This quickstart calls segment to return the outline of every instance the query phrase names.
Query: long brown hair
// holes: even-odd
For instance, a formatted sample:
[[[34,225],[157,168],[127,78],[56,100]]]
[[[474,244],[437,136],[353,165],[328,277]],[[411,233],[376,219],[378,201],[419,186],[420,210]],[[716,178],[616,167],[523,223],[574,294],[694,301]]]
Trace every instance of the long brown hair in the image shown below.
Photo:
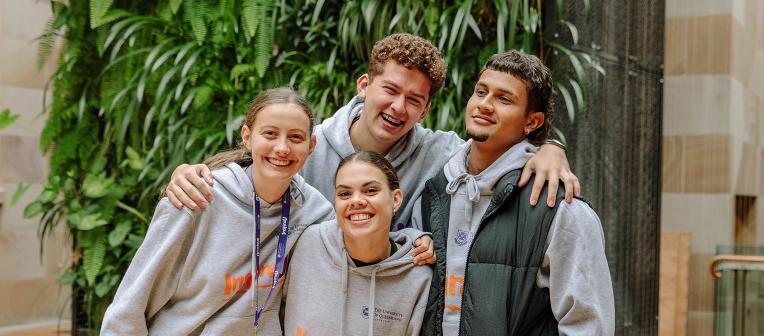
[[[253,127],[258,113],[268,106],[276,104],[293,104],[297,106],[305,112],[309,119],[310,123],[309,135],[311,134],[315,123],[314,115],[307,100],[293,89],[286,87],[281,87],[267,90],[263,92],[251,102],[244,122],[249,128]],[[203,163],[208,166],[211,170],[225,165],[230,162],[235,162],[242,166],[247,166],[252,163],[251,152],[240,141],[236,148],[220,152],[205,160]]]

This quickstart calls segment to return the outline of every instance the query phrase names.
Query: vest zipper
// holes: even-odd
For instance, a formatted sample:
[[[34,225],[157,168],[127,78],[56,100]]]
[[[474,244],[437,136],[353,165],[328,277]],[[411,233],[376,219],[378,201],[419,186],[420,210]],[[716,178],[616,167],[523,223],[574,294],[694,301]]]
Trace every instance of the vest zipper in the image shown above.
[[[480,223],[470,244],[467,255],[467,259],[465,265],[464,280],[462,296],[462,313],[460,314],[459,333],[460,336],[462,335],[462,328],[464,321],[464,299],[464,295],[467,291],[467,287],[469,286],[469,282],[467,280],[470,261],[470,257],[473,246],[476,239],[486,224],[488,219],[496,212],[505,199],[511,196],[515,189],[513,185],[510,185],[510,189],[505,193],[506,195],[501,202],[496,202],[492,199],[488,209],[481,219]]]

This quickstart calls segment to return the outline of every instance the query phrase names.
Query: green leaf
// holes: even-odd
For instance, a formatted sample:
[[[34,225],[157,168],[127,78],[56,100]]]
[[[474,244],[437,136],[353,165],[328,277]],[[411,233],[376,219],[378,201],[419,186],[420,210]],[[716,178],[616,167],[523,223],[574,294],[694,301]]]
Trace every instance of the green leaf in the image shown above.
[[[105,173],[97,174],[88,174],[85,178],[83,182],[83,188],[85,196],[92,198],[97,198],[102,197],[109,193],[110,189],[114,183],[114,178],[105,178]]]
[[[255,1],[245,1],[242,5],[241,17],[243,29],[245,37],[248,42],[255,36],[258,25],[261,17],[257,7],[255,5]]]
[[[76,228],[82,231],[87,231],[107,224],[108,222],[100,217],[100,214],[89,214],[77,219]]]
[[[273,13],[273,4],[269,1],[259,1],[259,10],[261,10],[263,14],[262,19],[258,27],[256,39],[255,54],[256,55],[255,62],[258,74],[261,79],[264,76],[267,70],[273,53],[274,43],[274,29],[275,13]]]
[[[19,115],[17,114],[12,114],[9,109],[4,109],[0,115],[0,129],[2,129],[10,125],[16,121],[19,117]]]
[[[578,31],[576,27],[570,22],[565,20],[561,20],[560,22],[567,27],[571,34],[573,44],[578,44]]]
[[[183,0],[169,0],[170,6],[170,7],[172,14],[177,14],[181,4],[182,4]]]
[[[46,23],[45,28],[43,34],[39,38],[37,57],[37,69],[41,70],[47,61],[52,52],[56,39],[56,30],[53,26],[55,18],[53,15]]]
[[[9,206],[13,207],[21,198],[26,191],[27,191],[30,186],[30,184],[26,184],[26,183],[21,182],[19,183],[18,183],[17,187],[9,202]]]
[[[425,11],[424,16],[425,24],[429,35],[435,35],[438,27],[438,23],[439,13],[437,6],[433,1],[430,1]]]
[[[88,248],[83,251],[83,266],[85,270],[86,279],[89,286],[93,286],[95,280],[101,269],[105,258],[106,248],[106,244],[103,237],[96,239],[91,247]]]
[[[104,25],[111,22],[128,16],[132,14],[131,13],[127,11],[120,9],[115,9],[111,10],[99,20],[97,26],[91,28],[96,28]]]
[[[74,283],[77,277],[77,273],[71,270],[69,270],[63,274],[59,277],[58,282],[61,285],[70,285]]]
[[[143,160],[140,156],[132,147],[128,146],[126,149],[127,159],[126,161],[129,166],[131,169],[139,171],[143,169]]]
[[[95,293],[99,298],[105,296],[109,291],[112,287],[109,282],[103,280],[97,284],[95,288]]]
[[[91,29],[95,29],[103,23],[102,20],[109,10],[114,0],[90,0],[90,12],[89,10],[90,18],[90,25]]]
[[[109,234],[108,238],[109,246],[116,247],[122,243],[127,236],[131,229],[132,225],[130,221],[125,221],[119,223]]]
[[[41,202],[36,201],[27,205],[24,210],[24,218],[32,218],[44,212],[45,208],[43,206]]]
[[[574,106],[573,101],[568,90],[562,85],[559,83],[557,83],[556,86],[563,97],[568,115],[569,122],[572,123],[575,121],[575,110]]]
[[[204,41],[207,34],[207,22],[206,17],[207,11],[206,2],[197,0],[198,1],[187,1],[183,2],[184,12],[186,20],[191,26],[194,35],[198,44],[200,44]]]

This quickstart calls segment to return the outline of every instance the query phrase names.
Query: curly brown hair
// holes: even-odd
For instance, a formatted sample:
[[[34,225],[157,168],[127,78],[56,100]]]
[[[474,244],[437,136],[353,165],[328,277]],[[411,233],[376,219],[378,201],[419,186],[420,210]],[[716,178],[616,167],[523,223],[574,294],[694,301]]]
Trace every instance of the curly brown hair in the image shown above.
[[[427,77],[431,84],[429,95],[431,98],[443,85],[445,80],[447,65],[440,52],[432,43],[425,39],[411,34],[401,33],[397,33],[388,36],[376,42],[371,52],[368,72],[370,79],[384,71],[384,67],[387,61],[392,60],[409,69],[416,69],[420,71]]]

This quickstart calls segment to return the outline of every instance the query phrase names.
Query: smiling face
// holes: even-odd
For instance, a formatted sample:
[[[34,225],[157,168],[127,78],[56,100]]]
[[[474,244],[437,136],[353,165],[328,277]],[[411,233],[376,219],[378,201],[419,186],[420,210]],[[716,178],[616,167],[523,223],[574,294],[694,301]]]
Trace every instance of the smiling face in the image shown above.
[[[355,126],[362,128],[360,134],[370,137],[371,141],[381,144],[388,149],[411,129],[425,116],[429,108],[429,93],[431,86],[429,79],[420,71],[416,69],[409,69],[391,60],[386,63],[381,74],[371,77],[367,74],[360,77],[357,82],[358,94],[364,101],[363,113]]]
[[[242,137],[245,147],[251,151],[253,163],[253,179],[263,181],[288,181],[301,169],[315,145],[315,136],[311,135],[310,128],[310,120],[305,111],[295,104],[286,103],[268,105],[257,112],[254,123],[250,127],[245,124],[242,128]]]
[[[467,104],[466,125],[468,135],[477,142],[481,142],[492,147],[505,150],[524,139],[526,135],[543,124],[544,116],[542,112],[527,111],[528,98],[526,85],[523,81],[507,73],[488,69],[483,72]]]
[[[403,198],[402,192],[398,189],[391,190],[386,176],[380,169],[369,163],[358,161],[350,161],[337,171],[336,180],[335,206],[337,220],[346,238],[358,242],[378,243],[387,240],[392,219],[395,212],[400,206]]]

